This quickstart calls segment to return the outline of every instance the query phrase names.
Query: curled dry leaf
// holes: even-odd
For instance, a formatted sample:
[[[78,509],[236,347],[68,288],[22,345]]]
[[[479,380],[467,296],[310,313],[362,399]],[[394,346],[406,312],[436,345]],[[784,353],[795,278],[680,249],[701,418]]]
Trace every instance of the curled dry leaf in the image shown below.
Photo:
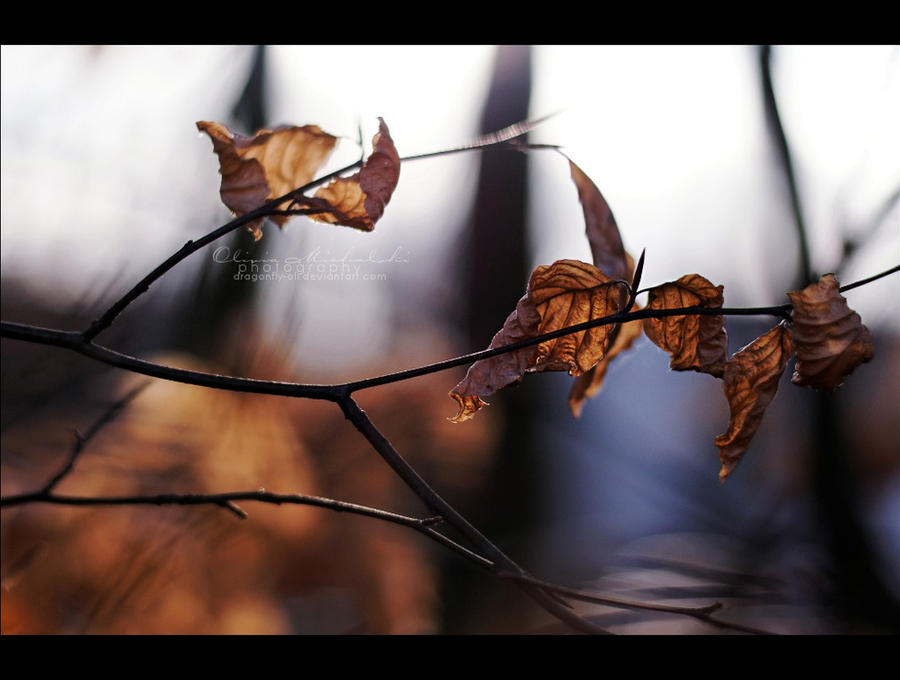
[[[591,248],[593,264],[613,280],[631,280],[634,270],[634,259],[625,251],[619,230],[611,209],[602,194],[591,179],[570,159],[570,172],[584,212],[585,230]],[[641,333],[641,321],[633,321],[620,328],[618,324],[611,329],[612,346],[607,354],[591,369],[576,377],[570,392],[568,403],[570,410],[577,418],[580,414],[585,400],[595,395],[601,389],[610,361],[620,353],[630,348]]]
[[[541,317],[538,335],[593,320],[616,313],[626,305],[628,297],[626,289],[592,265],[574,260],[561,260],[549,266],[538,266],[532,274],[529,284],[530,296]],[[569,375],[578,376],[596,365],[612,344],[613,324],[608,324],[562,336],[539,344],[530,371],[568,371]]]
[[[628,301],[622,287],[592,265],[574,260],[561,260],[549,266],[538,266],[531,275],[526,295],[517,302],[516,310],[508,317],[503,327],[494,337],[489,348],[495,348],[616,313]],[[469,369],[466,376],[449,394],[459,404],[459,412],[451,420],[461,422],[468,419],[486,403],[481,399],[510,384],[519,382],[525,372],[534,372],[566,370],[570,375],[577,376],[592,368],[608,350],[613,340],[613,324],[608,324],[566,335],[529,347],[477,361]]]
[[[691,370],[707,373],[722,378],[727,359],[727,334],[724,327],[724,316],[681,315],[659,318],[652,318],[645,321],[644,330],[649,339],[671,355],[670,368],[678,371]],[[647,309],[658,310],[695,306],[717,308],[723,305],[723,286],[716,286],[698,274],[688,274],[676,280],[650,289]]]
[[[398,182],[401,162],[384,120],[379,117],[379,132],[373,137],[373,151],[367,159],[359,172],[347,178],[338,178],[316,192],[314,198],[327,202],[330,207],[329,211],[311,215],[311,219],[354,228],[366,231],[373,231],[375,223],[382,215]],[[315,200],[309,205],[317,206]]]
[[[527,369],[530,361],[536,350],[534,346],[524,348],[477,361],[469,368],[465,377],[448,395],[458,402],[459,411],[451,420],[458,423],[469,419],[487,403],[478,396],[486,396],[510,384],[519,382]],[[489,345],[489,349],[500,347],[538,335],[540,315],[527,294],[518,301],[515,309],[508,317]]]
[[[283,126],[270,130],[261,130],[251,137],[233,133],[224,125],[215,122],[199,121],[196,126],[212,138],[213,150],[218,155],[222,179],[220,193],[223,203],[239,217],[269,201],[311,182],[315,174],[325,162],[336,144],[337,138],[314,125],[299,126]],[[261,239],[263,218],[246,225],[256,240]],[[281,226],[288,220],[288,216],[272,216],[273,221]]]
[[[740,461],[762,421],[766,408],[775,396],[780,378],[792,353],[791,330],[781,323],[737,352],[726,365],[724,373],[724,392],[728,400],[731,414],[728,430],[714,440],[718,448],[721,465],[719,480],[724,481]]]
[[[798,357],[792,381],[795,384],[833,392],[857,366],[872,359],[873,347],[870,333],[858,314],[849,308],[845,298],[840,294],[838,284],[833,274],[827,274],[818,281],[802,290],[787,293],[793,307],[793,342]]]
[[[612,212],[604,197],[591,179],[574,163],[570,160],[571,176],[577,188],[579,200],[582,205],[585,219],[586,233],[591,249],[594,265],[613,280],[630,280],[633,263],[629,266],[630,257],[625,252],[621,236]]]

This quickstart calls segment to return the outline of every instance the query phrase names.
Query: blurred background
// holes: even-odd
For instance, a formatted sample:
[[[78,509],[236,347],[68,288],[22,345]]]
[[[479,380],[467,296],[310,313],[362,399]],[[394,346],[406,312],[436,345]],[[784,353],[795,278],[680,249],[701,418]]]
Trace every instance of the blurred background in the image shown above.
[[[4,46],[0,50],[0,212],[1,318],[69,330],[81,329],[167,255],[230,219],[218,196],[218,161],[194,121],[214,119],[244,133],[281,124],[315,124],[342,138],[323,174],[366,154],[382,115],[402,156],[451,147],[520,120],[556,113],[528,136],[531,142],[560,144],[604,192],[632,255],[647,248],[644,287],[696,272],[725,287],[726,306],[772,305],[803,283],[794,211],[763,93],[769,72],[793,160],[814,273],[836,272],[842,284],[870,276],[900,262],[900,47],[803,47],[397,46]],[[741,467],[721,486],[714,437],[727,428],[728,408],[718,380],[668,371],[668,357],[644,338],[612,364],[603,391],[574,419],[565,407],[571,377],[538,374],[499,394],[472,421],[454,426],[448,392],[465,373],[458,369],[357,393],[362,408],[431,484],[512,558],[542,578],[623,597],[676,604],[726,603],[722,617],[781,633],[900,632],[900,284],[896,274],[846,294],[874,336],[875,354],[833,397],[789,385],[790,368]],[[294,218],[281,230],[269,222],[258,244],[241,229],[183,262],[126,311],[98,341],[115,349],[170,365],[258,378],[331,383],[378,375],[485,348],[521,295],[532,267],[565,257],[590,261],[581,208],[564,158],[550,152],[488,151],[406,162],[392,200],[372,234]],[[519,591],[404,528],[315,508],[245,504],[245,522],[215,507],[70,508],[35,505],[2,510],[0,615],[3,633],[551,633],[567,631]],[[415,515],[426,512],[332,404],[224,392],[155,380],[90,443],[58,491],[85,495],[253,490],[319,494]],[[66,459],[76,428],[83,432],[116,400],[145,380],[62,350],[3,339],[0,417],[3,496],[40,488]],[[357,270],[315,280],[237,280],[235,258],[316,263],[348,256],[362,260]],[[618,633],[719,633],[692,619],[577,605],[578,611]],[[727,323],[731,353],[774,325],[772,319],[730,317]]]

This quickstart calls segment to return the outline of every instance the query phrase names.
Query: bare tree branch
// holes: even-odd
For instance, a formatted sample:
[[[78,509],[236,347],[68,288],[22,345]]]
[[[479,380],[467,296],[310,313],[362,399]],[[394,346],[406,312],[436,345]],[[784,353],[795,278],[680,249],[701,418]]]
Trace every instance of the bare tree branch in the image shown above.
[[[107,364],[142,374],[184,383],[235,391],[337,401],[356,391],[379,385],[389,384],[445,370],[541,343],[553,339],[599,326],[626,322],[639,319],[687,315],[755,316],[759,315],[790,319],[792,306],[787,303],[779,306],[745,308],[712,308],[695,306],[672,309],[645,309],[618,313],[560,329],[496,348],[483,350],[419,367],[372,378],[341,384],[322,385],[262,380],[214,374],[165,366],[127,355],[86,340],[82,333],[52,329],[4,321],[0,322],[0,337],[56,346],[74,351]],[[900,271],[900,264],[867,278],[841,287],[840,291],[845,292]]]
[[[524,574],[523,570],[463,517],[432,488],[424,480],[402,457],[357,404],[348,394],[338,402],[348,420],[353,424],[394,471],[426,505],[430,510],[443,517],[446,523],[458,531],[480,550],[498,567],[515,574]],[[547,611],[581,632],[606,635],[607,631],[577,615],[567,606],[541,588],[521,582],[520,587]]]
[[[0,509],[27,504],[45,504],[86,507],[109,506],[171,505],[186,506],[216,505],[232,511],[241,519],[246,519],[248,515],[236,505],[236,501],[248,501],[279,505],[300,505],[311,506],[368,517],[410,528],[435,541],[501,578],[539,587],[543,590],[574,599],[617,608],[661,612],[697,618],[717,627],[762,634],[767,632],[714,618],[709,615],[722,608],[720,603],[694,607],[684,607],[644,602],[607,596],[542,580],[525,573],[499,569],[494,562],[470,550],[435,530],[433,526],[445,520],[439,516],[417,518],[380,509],[318,496],[302,494],[281,494],[265,490],[204,494],[167,494],[90,497],[57,494],[43,488],[39,491],[0,498]]]
[[[230,492],[214,494],[184,494],[168,493],[149,495],[130,495],[91,497],[56,494],[50,490],[42,489],[36,492],[0,497],[0,508],[8,508],[31,503],[39,503],[75,506],[161,505],[178,505],[182,506],[213,505],[225,506],[241,501],[251,501],[279,505],[307,505],[325,508],[335,511],[362,515],[417,529],[431,527],[439,518],[415,518],[380,509],[313,495],[299,494],[280,494],[265,490]],[[248,514],[241,512],[242,519]]]
[[[288,201],[302,201],[304,193],[346,173],[361,167],[365,160],[360,160],[310,182],[279,197],[273,199],[245,214],[232,220],[195,241],[189,240],[176,252],[155,268],[95,320],[82,333],[83,339],[90,341],[111,325],[116,318],[157,280],[183,260],[202,248],[242,226],[261,218],[274,215],[313,214],[323,210],[282,211],[278,207]],[[424,154],[400,158],[401,162],[442,156],[460,152],[501,146],[526,133],[548,117],[544,117],[535,121],[519,123],[462,146]]]
[[[147,381],[130,391],[124,396],[110,406],[107,410],[83,435],[76,430],[75,435],[76,440],[65,464],[47,483],[40,492],[44,494],[50,494],[55,487],[71,472],[78,457],[92,438],[106,425],[113,421],[134,398],[151,383]]]
[[[624,609],[647,610],[687,616],[692,617],[719,628],[759,635],[771,635],[771,632],[737,623],[725,621],[712,616],[713,613],[722,609],[722,604],[718,602],[709,605],[694,607],[685,607],[634,601],[606,596],[579,589],[559,585],[537,579],[533,577],[513,574],[506,575],[500,574],[506,577],[540,586],[545,589],[578,600]]]

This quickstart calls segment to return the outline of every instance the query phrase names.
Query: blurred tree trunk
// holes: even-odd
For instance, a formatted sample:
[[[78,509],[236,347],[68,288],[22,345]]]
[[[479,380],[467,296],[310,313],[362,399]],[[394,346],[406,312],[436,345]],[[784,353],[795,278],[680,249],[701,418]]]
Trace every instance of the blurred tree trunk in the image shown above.
[[[526,225],[527,189],[527,155],[515,152],[494,151],[482,153],[477,191],[469,223],[462,236],[460,259],[465,263],[464,280],[465,315],[461,322],[470,349],[486,347],[524,292],[529,272]],[[491,476],[486,482],[482,496],[490,502],[469,510],[473,522],[517,560],[526,557],[528,530],[534,520],[537,491],[532,421],[534,404],[513,388],[496,395],[490,406],[504,422]],[[524,598],[510,597],[511,591],[464,565],[447,574],[449,593],[444,596],[446,632],[517,632],[516,623],[534,606]],[[497,50],[490,87],[481,120],[481,133],[491,132],[528,118],[531,89],[531,49],[527,46],[500,46]],[[527,539],[510,542],[511,537]]]
[[[830,564],[833,602],[825,603],[835,607],[834,624],[848,631],[859,632],[859,625],[900,632],[900,605],[883,582],[875,566],[875,557],[862,520],[860,481],[842,429],[848,418],[839,396],[817,391],[806,400],[813,424],[812,459],[812,492],[817,511],[826,554]],[[767,126],[779,161],[790,200],[799,244],[799,262],[794,285],[795,289],[803,288],[817,278],[811,267],[803,216],[789,144],[780,119],[771,73],[773,52],[769,45],[759,47],[759,68]]]
[[[175,336],[170,346],[183,349],[213,361],[222,361],[226,357],[215,355],[216,351],[227,344],[220,342],[224,332],[238,319],[252,319],[257,298],[256,291],[258,287],[249,282],[234,279],[235,268],[232,264],[217,263],[206,257],[193,295],[183,295],[183,305],[178,315],[179,323],[175,324]],[[251,135],[267,125],[266,46],[258,45],[254,47],[246,83],[231,112],[232,120],[228,122],[239,131]],[[216,247],[225,246],[232,254],[239,250],[241,259],[259,259],[265,256],[265,238],[255,243],[245,229],[238,229],[223,239]],[[239,366],[230,366],[231,370],[239,373]]]

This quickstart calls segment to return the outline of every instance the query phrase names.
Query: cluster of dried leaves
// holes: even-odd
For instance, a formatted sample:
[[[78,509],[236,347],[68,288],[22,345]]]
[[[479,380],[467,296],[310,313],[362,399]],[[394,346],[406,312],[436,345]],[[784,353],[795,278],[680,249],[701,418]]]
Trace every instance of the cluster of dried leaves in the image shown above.
[[[832,391],[859,365],[874,356],[869,332],[841,295],[836,278],[829,273],[803,290],[787,293],[793,308],[791,322],[783,321],[728,358],[724,315],[690,313],[603,324],[477,361],[449,394],[459,406],[454,422],[465,422],[486,404],[484,397],[521,380],[526,373],[565,371],[575,378],[568,401],[573,414],[579,416],[585,400],[600,391],[610,360],[633,345],[642,333],[671,356],[670,369],[703,372],[721,380],[732,413],[727,431],[715,439],[721,463],[719,478],[723,481],[739,462],[760,425],[789,359],[796,354],[793,384]],[[582,205],[593,264],[565,259],[533,270],[525,293],[490,343],[490,350],[638,308],[635,301],[641,268],[625,250],[612,210],[592,180],[570,160],[571,175]],[[211,136],[220,161],[222,201],[239,216],[310,182],[334,148],[337,138],[312,125],[261,130],[251,138],[235,134],[219,123],[199,122],[197,127]],[[383,119],[373,141],[373,151],[356,175],[334,180],[311,196],[296,195],[290,205],[315,220],[371,231],[396,187],[401,162]],[[661,312],[686,308],[717,309],[723,307],[723,289],[698,274],[689,274],[649,289],[646,309]],[[247,226],[257,239],[261,237],[261,219]],[[289,217],[278,214],[272,218],[280,227]]]
[[[586,399],[600,390],[610,360],[633,345],[642,332],[655,344],[670,354],[670,369],[704,372],[722,380],[731,413],[728,430],[715,439],[721,463],[719,478],[723,481],[740,461],[773,398],[790,356],[798,357],[792,383],[832,391],[860,364],[870,360],[873,354],[869,332],[841,295],[835,276],[829,274],[803,290],[787,293],[793,307],[791,324],[784,321],[728,358],[724,315],[684,314],[602,325],[475,362],[450,395],[460,406],[454,422],[466,421],[487,403],[483,399],[501,388],[519,382],[526,373],[565,370],[575,378],[569,397],[570,410],[578,417]],[[488,347],[495,348],[634,309],[637,283],[632,259],[624,250],[619,230],[608,204],[592,181],[570,160],[571,172],[583,209],[594,264],[565,259],[533,270],[526,292]],[[646,309],[661,311],[692,307],[711,309],[723,307],[723,289],[698,274],[689,274],[649,289]]]
[[[220,193],[223,203],[239,217],[310,182],[328,159],[339,139],[314,125],[277,127],[273,130],[262,129],[252,137],[232,133],[224,124],[201,121],[196,126],[212,138],[214,152],[218,155],[222,179]],[[400,160],[384,120],[379,119],[380,127],[373,139],[373,150],[358,173],[346,178],[337,178],[310,197],[299,195],[292,200],[290,207],[304,210],[310,219],[372,232],[375,223],[382,215],[399,180]],[[261,238],[263,218],[246,225],[256,241]],[[281,226],[289,219],[289,215],[275,215],[270,218]]]

